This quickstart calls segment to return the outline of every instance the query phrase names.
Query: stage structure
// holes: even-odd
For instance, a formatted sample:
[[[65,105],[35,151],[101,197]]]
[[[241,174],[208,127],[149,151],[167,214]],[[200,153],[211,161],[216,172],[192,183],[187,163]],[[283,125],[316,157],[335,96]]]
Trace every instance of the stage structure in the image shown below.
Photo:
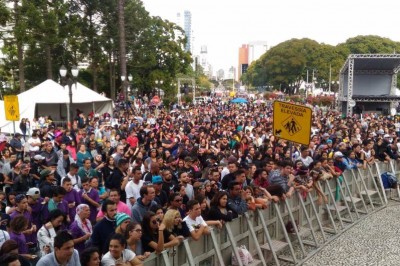
[[[397,73],[400,68],[400,54],[350,54],[340,72],[339,83],[338,108],[341,112],[347,116],[351,116],[355,113],[368,112],[376,112],[388,115],[391,109],[395,108],[400,100],[400,96],[396,96],[397,78]]]

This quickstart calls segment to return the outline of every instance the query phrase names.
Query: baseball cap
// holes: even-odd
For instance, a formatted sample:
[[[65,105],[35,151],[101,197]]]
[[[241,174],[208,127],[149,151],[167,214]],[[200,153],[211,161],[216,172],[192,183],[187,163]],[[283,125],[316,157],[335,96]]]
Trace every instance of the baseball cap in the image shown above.
[[[161,177],[162,176],[157,175],[155,176],[153,176],[152,179],[152,184],[161,184],[163,181]]]
[[[45,169],[41,171],[40,174],[41,177],[44,178],[54,173],[54,170],[51,170]]]
[[[384,137],[385,138],[390,138],[390,135],[389,134],[385,134]]]
[[[383,129],[379,129],[377,132],[377,134],[379,134],[383,135],[384,134],[384,130]]]
[[[34,156],[34,160],[44,160],[45,158],[45,157],[39,154]]]
[[[335,158],[339,157],[341,157],[339,158],[344,157],[343,153],[339,151],[335,152],[333,157]]]
[[[26,195],[29,196],[33,197],[31,198],[38,199],[40,196],[40,190],[37,188],[31,188],[27,191]]]

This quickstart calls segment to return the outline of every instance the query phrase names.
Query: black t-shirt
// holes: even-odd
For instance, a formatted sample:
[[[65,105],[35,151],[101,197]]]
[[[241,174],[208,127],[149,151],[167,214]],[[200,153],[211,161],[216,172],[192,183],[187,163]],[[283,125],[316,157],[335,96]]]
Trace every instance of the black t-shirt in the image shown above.
[[[158,232],[156,233],[147,233],[142,235],[141,239],[144,252],[154,252],[155,250],[151,247],[149,245],[150,242],[152,241],[156,243],[158,243]],[[169,238],[171,234],[166,230],[163,231],[164,237],[164,243],[165,243],[169,242]]]
[[[163,207],[166,206],[167,202],[168,202],[168,198],[167,193],[163,190],[161,190],[159,195],[156,195],[154,199],[157,203]]]

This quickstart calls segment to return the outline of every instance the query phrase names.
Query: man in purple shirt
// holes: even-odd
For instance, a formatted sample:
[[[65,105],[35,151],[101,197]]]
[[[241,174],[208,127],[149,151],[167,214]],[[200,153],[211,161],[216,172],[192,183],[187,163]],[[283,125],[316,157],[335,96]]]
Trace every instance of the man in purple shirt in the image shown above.
[[[23,194],[18,194],[15,198],[15,200],[16,206],[14,211],[10,214],[10,218],[13,219],[17,216],[19,215],[23,215],[28,221],[28,225],[27,229],[22,232],[25,235],[26,239],[28,245],[33,246],[36,241],[36,237],[35,237],[37,229],[35,225],[32,222],[32,216],[30,212],[28,210],[28,204],[26,196]]]
[[[66,191],[63,187],[57,186],[53,188],[53,195],[51,199],[45,204],[43,206],[41,216],[42,214],[42,222],[47,222],[49,216],[49,212],[55,209],[58,209],[62,211],[67,217],[67,221],[68,225],[70,223],[69,212],[68,204],[65,200],[64,202],[64,197],[66,193]]]
[[[96,221],[96,217],[98,212],[98,208],[100,208],[100,203],[99,205],[100,200],[98,191],[90,186],[89,179],[85,178],[84,177],[81,181],[82,185],[82,188],[79,194],[81,198],[81,203],[89,205],[90,211],[90,215],[89,219],[93,225]]]
[[[32,223],[37,226],[36,227],[37,229],[41,228],[42,224],[40,217],[41,210],[43,206],[42,201],[43,203],[43,198],[40,197],[40,190],[37,188],[30,188],[26,194],[28,203],[28,209],[31,213],[32,219]]]
[[[74,221],[75,216],[76,212],[76,206],[78,206],[81,202],[81,198],[78,192],[74,189],[73,188],[72,181],[69,177],[65,177],[62,182],[62,186],[66,191],[66,193],[64,197],[64,201],[66,201],[68,205],[69,218],[71,222]]]

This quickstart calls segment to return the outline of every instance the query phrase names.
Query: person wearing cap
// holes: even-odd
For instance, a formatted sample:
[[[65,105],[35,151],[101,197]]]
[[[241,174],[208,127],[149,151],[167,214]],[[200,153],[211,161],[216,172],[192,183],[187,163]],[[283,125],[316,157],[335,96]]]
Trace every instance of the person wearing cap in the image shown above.
[[[115,232],[122,235],[125,235],[127,226],[132,220],[132,218],[128,215],[124,213],[117,213],[115,217],[116,223],[116,227]]]
[[[45,169],[40,172],[41,180],[43,180],[39,187],[41,194],[42,197],[45,198],[51,198],[53,194],[53,190],[56,185],[56,179],[54,175],[54,171],[52,170]]]
[[[336,151],[333,155],[334,162],[334,166],[338,167],[342,172],[346,170],[347,168],[347,166],[345,162],[344,161],[344,154],[340,151]]]
[[[30,174],[30,165],[28,164],[22,164],[20,168],[20,174],[16,177],[15,178],[12,186],[12,190],[19,194],[24,194],[28,191],[30,187],[34,187],[35,185],[33,177]]]
[[[31,167],[30,173],[34,179],[35,181],[35,186],[38,187],[41,181],[40,172],[45,168],[43,160],[46,158],[44,157],[39,154],[36,155],[32,157],[34,158],[31,161],[30,169]]]
[[[19,133],[15,133],[15,134],[11,140],[10,141],[10,146],[16,154],[18,159],[22,159],[23,157],[23,150],[24,152],[23,146],[21,140],[22,135]]]
[[[41,228],[42,224],[42,222],[40,218],[41,216],[41,211],[43,204],[42,204],[44,199],[40,197],[40,191],[38,188],[34,187],[30,188],[26,194],[27,198],[28,207],[30,210],[32,218],[32,223],[36,225],[36,228]]]
[[[166,193],[162,188],[163,180],[161,176],[157,175],[152,177],[152,183],[155,190],[155,196],[154,200],[161,206],[164,208],[167,205],[168,201],[168,197]]]

